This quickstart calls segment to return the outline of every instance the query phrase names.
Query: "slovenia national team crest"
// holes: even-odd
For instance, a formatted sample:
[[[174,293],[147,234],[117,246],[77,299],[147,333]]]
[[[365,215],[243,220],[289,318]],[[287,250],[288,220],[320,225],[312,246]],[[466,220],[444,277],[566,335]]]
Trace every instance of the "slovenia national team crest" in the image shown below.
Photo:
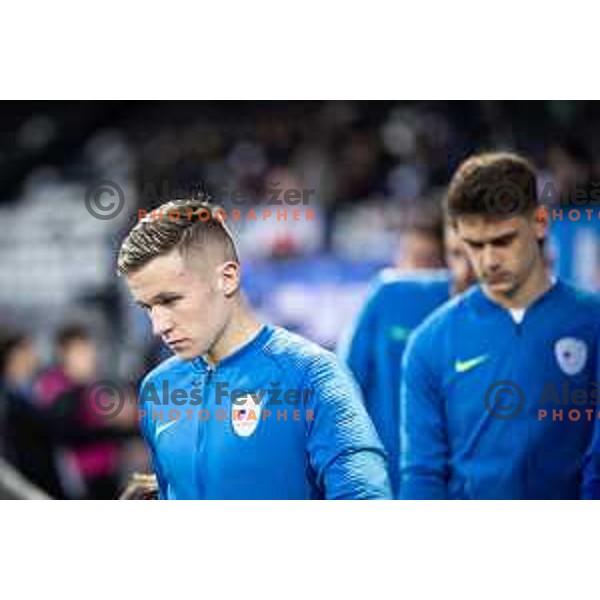
[[[231,421],[234,432],[241,437],[249,437],[254,433],[260,420],[262,407],[258,400],[255,403],[255,395],[249,394],[240,398],[234,403],[232,401],[231,412]]]
[[[555,345],[555,355],[558,363],[563,372],[568,375],[575,375],[581,372],[585,366],[587,358],[587,346],[585,342],[576,338],[566,337],[557,341]]]

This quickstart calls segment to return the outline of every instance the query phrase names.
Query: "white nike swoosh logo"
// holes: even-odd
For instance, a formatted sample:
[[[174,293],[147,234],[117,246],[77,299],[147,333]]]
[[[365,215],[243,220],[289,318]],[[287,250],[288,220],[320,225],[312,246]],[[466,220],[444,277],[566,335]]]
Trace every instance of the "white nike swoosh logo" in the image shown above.
[[[160,436],[162,433],[177,423],[176,419],[162,424],[158,425],[156,429],[156,437]]]

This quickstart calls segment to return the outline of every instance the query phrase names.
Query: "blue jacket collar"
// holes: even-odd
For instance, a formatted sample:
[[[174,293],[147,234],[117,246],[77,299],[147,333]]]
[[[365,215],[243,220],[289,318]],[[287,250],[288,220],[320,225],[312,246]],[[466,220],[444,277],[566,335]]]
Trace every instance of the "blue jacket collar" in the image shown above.
[[[255,335],[233,351],[233,352],[226,356],[214,366],[209,364],[205,357],[201,356],[192,359],[192,365],[199,370],[205,371],[231,365],[243,360],[246,356],[255,352],[263,347],[271,336],[274,330],[273,326],[268,324],[264,324]]]

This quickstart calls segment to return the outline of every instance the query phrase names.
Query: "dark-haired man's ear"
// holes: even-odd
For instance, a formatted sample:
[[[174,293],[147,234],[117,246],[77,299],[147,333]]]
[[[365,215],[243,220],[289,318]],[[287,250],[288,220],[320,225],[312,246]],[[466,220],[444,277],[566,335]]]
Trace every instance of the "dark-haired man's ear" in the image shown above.
[[[549,226],[549,215],[548,210],[542,206],[535,210],[534,217],[534,225],[533,225],[537,239],[540,241],[546,238]]]
[[[219,267],[218,282],[218,286],[225,296],[229,297],[235,294],[238,290],[240,286],[240,267],[239,263],[232,261],[228,261]]]

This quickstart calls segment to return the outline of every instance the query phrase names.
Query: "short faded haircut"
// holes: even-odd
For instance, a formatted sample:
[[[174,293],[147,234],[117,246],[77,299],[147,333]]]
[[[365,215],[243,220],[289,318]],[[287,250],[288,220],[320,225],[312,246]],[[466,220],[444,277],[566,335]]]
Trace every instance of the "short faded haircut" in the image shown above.
[[[504,217],[532,212],[539,206],[536,185],[536,172],[532,164],[525,157],[509,152],[493,152],[473,155],[461,164],[450,182],[445,204],[447,215],[452,223],[456,224],[456,219],[465,216],[475,215],[493,217],[499,215]],[[498,202],[506,202],[509,209],[505,212],[498,210]]]
[[[231,261],[240,262],[234,238],[219,214],[225,214],[219,207],[210,203],[210,197],[204,196],[199,198],[169,201],[149,213],[134,226],[123,242],[119,251],[117,267],[118,275],[126,275],[140,268],[155,258],[177,249],[182,257],[187,258],[191,252],[202,252],[208,248],[220,250],[224,262]]]

